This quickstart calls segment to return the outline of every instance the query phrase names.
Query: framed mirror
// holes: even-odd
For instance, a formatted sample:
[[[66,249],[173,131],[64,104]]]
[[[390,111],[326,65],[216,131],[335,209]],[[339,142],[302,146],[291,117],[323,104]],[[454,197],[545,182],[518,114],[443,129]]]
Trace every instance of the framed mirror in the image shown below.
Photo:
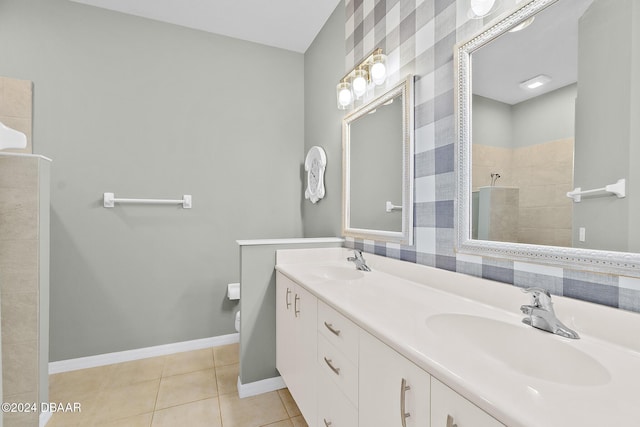
[[[640,129],[635,118],[640,110],[638,31],[640,27],[640,15],[632,0],[532,0],[511,14],[455,48],[458,203],[456,239],[457,251],[469,254],[560,265],[566,267],[640,276],[640,201],[634,200],[634,189],[640,186],[640,172],[636,166],[640,156]]]
[[[410,75],[387,92],[346,116],[343,120],[343,235],[357,238],[378,240],[409,245],[413,245],[413,132],[413,76]]]

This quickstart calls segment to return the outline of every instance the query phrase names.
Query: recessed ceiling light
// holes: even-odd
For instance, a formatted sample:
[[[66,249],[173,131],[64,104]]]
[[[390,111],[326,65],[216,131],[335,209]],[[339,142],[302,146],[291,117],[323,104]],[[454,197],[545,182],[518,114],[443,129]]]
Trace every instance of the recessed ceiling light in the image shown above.
[[[535,16],[531,16],[531,17],[517,25],[508,31],[511,32],[516,32],[524,29],[531,25],[535,19]]]
[[[527,80],[520,83],[520,87],[524,89],[531,90],[538,88],[551,81],[551,77],[542,74]]]

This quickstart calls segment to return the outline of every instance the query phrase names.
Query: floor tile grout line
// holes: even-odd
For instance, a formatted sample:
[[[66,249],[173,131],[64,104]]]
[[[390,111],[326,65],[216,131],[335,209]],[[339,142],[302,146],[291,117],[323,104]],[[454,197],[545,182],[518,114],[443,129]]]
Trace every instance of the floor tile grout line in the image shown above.
[[[218,407],[220,420],[220,426],[223,427],[224,427],[224,421],[222,413],[222,409],[220,399],[220,394],[217,398]]]
[[[113,378],[119,370],[119,367],[129,362],[116,363],[103,366],[107,369],[102,374],[97,382],[97,387],[91,394],[98,397],[113,393],[117,393],[117,390],[146,382],[157,382],[153,407],[152,411],[144,411],[140,413],[131,415],[130,417],[146,415],[150,415],[149,427],[150,427],[157,418],[155,412],[198,402],[204,400],[215,399],[218,406],[220,424],[223,425],[222,412],[221,397],[226,396],[232,396],[238,393],[237,389],[222,393],[219,386],[220,373],[218,372],[218,368],[225,368],[239,364],[239,360],[229,361],[216,366],[215,347],[210,347],[211,355],[213,366],[170,375],[165,375],[165,371],[168,361],[170,355],[162,356],[162,369],[159,377],[142,379],[113,386]],[[172,405],[165,408],[158,408],[158,404],[160,392],[160,388],[166,378],[168,379],[175,376],[194,373],[209,370],[213,369],[216,394],[212,396],[196,399],[192,401]],[[105,415],[97,407],[91,415],[91,419],[101,419],[101,415]],[[284,421],[291,418],[281,397],[278,393],[279,400],[284,408],[288,418],[277,421],[278,422]],[[120,420],[120,418],[115,419],[109,419],[110,422]],[[87,368],[88,371],[96,368]],[[74,389],[72,383],[70,389]],[[128,416],[121,419],[130,418]],[[63,372],[58,375],[64,375]]]

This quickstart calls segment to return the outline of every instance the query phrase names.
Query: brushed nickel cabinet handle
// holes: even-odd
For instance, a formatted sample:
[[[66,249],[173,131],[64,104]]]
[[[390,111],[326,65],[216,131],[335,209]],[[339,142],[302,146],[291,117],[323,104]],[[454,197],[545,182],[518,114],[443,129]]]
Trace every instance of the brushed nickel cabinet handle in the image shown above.
[[[402,378],[401,382],[400,397],[400,409],[401,421],[402,427],[406,427],[406,419],[410,417],[410,413],[406,412],[406,407],[405,409],[406,401],[405,399],[406,395],[406,391],[410,390],[410,386],[407,385],[406,379]]]
[[[285,298],[286,306],[287,311],[291,305],[290,300],[291,289],[289,288],[287,288]]]
[[[298,308],[298,303],[300,300],[300,298],[298,294],[296,294],[294,298],[294,314],[297,318],[300,312],[300,311]]]
[[[446,427],[457,427],[457,424],[454,424],[454,420],[452,416],[450,415],[448,415],[447,418],[447,422]]]
[[[330,427],[332,424],[332,422],[328,421],[327,420],[323,418],[324,423],[326,427]]]
[[[332,324],[328,323],[325,320],[324,324],[327,329],[331,331],[334,335],[339,336],[340,336],[340,330],[335,329]]]
[[[331,359],[327,359],[327,357],[324,357],[324,359],[326,363],[329,367],[336,375],[340,375],[340,368],[337,368],[333,366],[332,361]]]

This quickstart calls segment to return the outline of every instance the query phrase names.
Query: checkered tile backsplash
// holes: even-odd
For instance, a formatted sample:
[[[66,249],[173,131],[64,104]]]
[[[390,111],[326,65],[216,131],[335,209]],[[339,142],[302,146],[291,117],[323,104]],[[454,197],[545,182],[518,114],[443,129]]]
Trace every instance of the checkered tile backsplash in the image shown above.
[[[521,287],[543,286],[553,293],[628,310],[640,312],[640,279],[578,271],[540,265],[454,254],[455,147],[453,50],[456,43],[469,37],[481,29],[486,22],[466,17],[470,0],[345,0],[346,13],[345,34],[346,70],[350,70],[376,47],[381,47],[387,55],[387,64],[389,71],[388,87],[392,86],[410,73],[415,75],[415,212],[414,246],[410,247],[382,242],[347,238],[347,246],[368,252],[499,281]],[[515,6],[515,0],[504,0],[501,6],[506,9]]]

